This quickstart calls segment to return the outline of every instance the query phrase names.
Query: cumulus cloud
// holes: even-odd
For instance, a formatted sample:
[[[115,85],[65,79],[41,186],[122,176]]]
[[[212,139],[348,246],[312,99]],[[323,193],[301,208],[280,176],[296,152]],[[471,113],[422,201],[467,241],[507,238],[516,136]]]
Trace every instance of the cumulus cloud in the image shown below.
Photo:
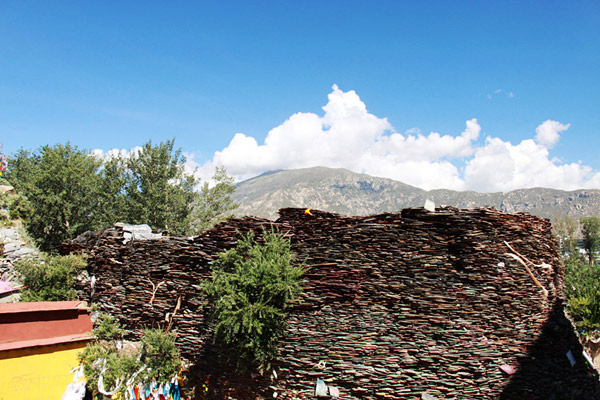
[[[313,113],[296,113],[268,133],[263,143],[242,133],[237,133],[227,147],[215,153],[211,160],[201,165],[197,164],[199,177],[209,181],[216,166],[224,166],[230,174],[241,180],[272,170],[318,166],[339,167],[376,176],[392,178],[425,189],[442,188],[491,192],[538,186],[565,189],[600,187],[600,173],[582,164],[563,164],[550,157],[549,150],[559,141],[560,133],[569,129],[569,124],[547,120],[537,127],[535,139],[526,139],[516,145],[496,137],[481,138],[481,127],[475,118],[466,121],[464,131],[454,135],[435,132],[423,134],[416,128],[403,133],[396,132],[388,120],[371,114],[355,91],[343,91],[334,85],[321,115]]]
[[[540,125],[536,129],[536,142],[550,149],[557,143],[560,137],[560,132],[566,131],[570,126],[570,124],[563,124],[557,121],[550,120],[546,120]]]
[[[264,171],[285,168],[298,168],[319,165],[326,165],[334,167],[360,168],[356,159],[356,154],[366,152],[386,131],[390,131],[392,127],[386,119],[378,118],[367,112],[365,105],[354,91],[344,92],[334,85],[328,104],[323,107],[325,114],[321,117],[313,113],[296,113],[282,124],[269,132],[263,144],[258,144],[255,138],[240,133],[236,134],[226,148],[215,153],[211,164],[225,166],[230,174],[244,178],[253,176]],[[213,170],[212,165],[208,170]]]
[[[520,188],[545,187],[573,190],[580,188],[600,187],[600,173],[593,171],[591,167],[584,166],[578,163],[560,164],[550,159],[547,147],[530,139],[524,140],[520,143],[515,145],[497,138],[487,138],[485,145],[479,148],[473,158],[467,162],[464,177],[466,186],[482,191],[490,192],[497,191],[508,191]]]
[[[328,96],[328,102],[323,108],[323,117],[313,113],[296,113],[283,123],[269,132],[262,145],[254,138],[238,132],[226,148],[215,153],[213,159],[199,168],[200,175],[208,178],[216,166],[224,166],[229,173],[243,180],[269,170],[301,168],[321,165],[332,167],[341,167],[378,176],[388,177],[421,187],[432,188],[450,185],[454,188],[462,187],[458,169],[448,160],[467,157],[474,153],[473,142],[478,139],[481,129],[476,119],[467,121],[465,130],[458,136],[445,135],[435,132],[424,135],[411,131],[404,134],[396,133],[386,118],[379,118],[368,112],[366,106],[354,91],[344,92],[334,85],[333,90]]]

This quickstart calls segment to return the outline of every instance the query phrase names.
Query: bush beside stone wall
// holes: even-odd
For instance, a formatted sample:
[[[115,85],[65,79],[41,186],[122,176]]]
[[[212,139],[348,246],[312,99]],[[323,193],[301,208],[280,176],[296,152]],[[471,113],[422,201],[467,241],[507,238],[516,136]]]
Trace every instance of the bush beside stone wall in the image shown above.
[[[413,399],[424,391],[443,399],[545,399],[596,398],[599,394],[596,380],[589,374],[571,324],[563,314],[562,267],[548,221],[526,214],[508,214],[491,209],[460,210],[442,207],[434,213],[419,209],[406,209],[401,212],[364,217],[348,217],[312,210],[310,215],[299,209],[282,209],[276,222],[251,217],[229,220],[195,238],[175,237],[123,243],[122,230],[116,227],[76,240],[62,248],[66,251],[83,250],[90,254],[88,273],[96,278],[93,289],[87,279],[78,283],[82,299],[100,303],[101,309],[117,316],[136,338],[144,327],[167,326],[172,319],[183,355],[197,365],[197,371],[211,381],[207,396],[272,397],[276,391],[279,398],[310,397],[317,377],[340,389],[343,398],[370,399],[378,398]],[[261,230],[273,226],[288,236],[299,260],[311,268],[305,276],[303,299],[289,314],[288,336],[281,341],[282,356],[276,365],[277,379],[242,377],[218,365],[205,309],[196,289],[201,280],[210,279],[210,266],[220,252],[236,244],[236,231]],[[510,364],[518,372],[509,376],[498,367]],[[565,354],[570,350],[578,362],[572,368]],[[520,256],[526,267],[511,254]]]

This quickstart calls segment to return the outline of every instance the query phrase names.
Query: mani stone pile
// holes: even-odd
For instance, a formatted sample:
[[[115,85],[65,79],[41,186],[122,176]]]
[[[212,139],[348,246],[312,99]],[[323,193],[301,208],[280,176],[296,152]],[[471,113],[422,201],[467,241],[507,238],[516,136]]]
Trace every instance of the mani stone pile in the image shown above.
[[[196,365],[200,375],[208,378],[212,398],[313,398],[317,378],[338,389],[342,399],[416,399],[424,393],[439,399],[600,399],[598,381],[588,369],[578,340],[569,320],[565,317],[562,290],[562,267],[549,221],[526,214],[509,214],[488,208],[463,210],[447,207],[432,212],[420,209],[363,217],[349,217],[313,210],[307,215],[303,209],[282,209],[277,221],[249,217],[229,220],[195,238],[165,237],[158,239],[124,241],[123,227],[114,227],[73,240],[63,250],[88,252],[88,278],[79,281],[80,298],[100,304],[100,308],[119,318],[134,339],[139,337],[141,327],[172,327],[184,357]],[[218,363],[207,317],[207,306],[198,295],[198,285],[210,277],[211,265],[221,252],[234,246],[240,232],[254,230],[260,239],[262,230],[273,227],[288,236],[298,260],[310,268],[304,277],[302,301],[288,312],[288,335],[280,342],[281,356],[274,366],[275,374],[257,378],[234,373]],[[570,350],[576,363],[572,366],[567,354]]]

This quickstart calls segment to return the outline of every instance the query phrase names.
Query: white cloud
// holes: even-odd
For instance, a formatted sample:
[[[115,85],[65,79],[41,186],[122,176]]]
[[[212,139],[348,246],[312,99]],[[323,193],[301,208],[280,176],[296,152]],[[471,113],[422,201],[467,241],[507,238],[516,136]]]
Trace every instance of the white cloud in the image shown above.
[[[500,95],[503,93],[506,98],[510,98],[511,99],[515,97],[514,93],[512,91],[508,91],[499,88],[499,89],[494,90],[493,93],[488,93],[486,96],[487,99],[490,100],[498,95]]]
[[[456,137],[433,132],[425,136],[412,130],[405,134],[396,133],[386,118],[379,118],[368,112],[365,105],[354,91],[344,92],[334,85],[322,117],[312,113],[296,113],[283,123],[269,132],[263,144],[259,144],[254,138],[240,133],[236,134],[226,148],[215,153],[213,160],[200,167],[200,175],[206,179],[217,165],[226,167],[229,173],[241,179],[245,179],[269,170],[298,168],[322,165],[332,167],[341,167],[378,176],[385,176],[401,180],[409,184],[427,188],[434,188],[449,185],[454,188],[462,187],[457,168],[447,160],[471,156],[474,151],[472,144],[478,137],[481,129],[475,119],[466,122],[466,130]]]
[[[239,179],[246,179],[270,170],[299,168],[317,166],[340,167],[377,176],[392,178],[424,189],[445,188],[458,190],[507,191],[520,188],[540,186],[563,189],[600,187],[600,173],[582,164],[563,164],[550,157],[549,150],[559,139],[559,133],[568,129],[570,125],[546,120],[536,130],[536,139],[527,139],[516,145],[495,137],[488,137],[480,142],[481,128],[476,118],[466,121],[466,129],[457,136],[435,132],[424,134],[414,128],[404,133],[397,133],[386,118],[380,118],[372,114],[354,91],[343,92],[335,84],[321,115],[313,113],[296,113],[268,133],[263,143],[242,133],[237,133],[226,148],[216,152],[211,160],[201,165],[190,159],[190,167],[198,166],[198,176],[209,181],[216,166],[224,166],[230,174]]]
[[[565,164],[560,164],[550,159],[547,147],[537,143],[530,139],[524,140],[520,144],[515,145],[497,138],[487,138],[485,145],[479,148],[473,158],[467,162],[465,170],[465,183],[467,187],[486,192],[501,191],[508,191],[520,188],[542,187],[557,188],[567,190],[586,188],[600,187],[600,172],[594,171],[589,167],[577,163]]]
[[[142,148],[143,147],[137,146],[129,150],[123,149],[112,149],[105,152],[100,149],[94,149],[89,153],[99,159],[107,161],[115,158],[120,157],[126,159],[132,157],[137,157]]]
[[[570,124],[563,124],[557,121],[550,120],[546,120],[540,125],[536,129],[536,136],[535,138],[538,143],[544,146],[549,149],[553,147],[558,141],[560,137],[560,132],[565,131],[570,127]]]

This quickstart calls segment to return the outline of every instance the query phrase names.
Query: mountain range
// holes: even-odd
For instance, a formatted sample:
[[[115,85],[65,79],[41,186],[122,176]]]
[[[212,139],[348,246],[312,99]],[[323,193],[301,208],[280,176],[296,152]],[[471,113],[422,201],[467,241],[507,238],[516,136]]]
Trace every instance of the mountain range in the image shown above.
[[[549,219],[561,215],[568,215],[578,218],[584,216],[600,216],[600,190],[592,189],[566,191],[544,188],[520,189],[505,193],[481,193],[473,191],[459,191],[440,189],[428,191],[390,179],[356,173],[340,168],[313,167],[301,169],[272,171],[238,183],[233,198],[240,205],[235,214],[240,216],[249,215],[272,219],[276,219],[278,209],[286,207],[298,207],[315,209],[353,216],[377,214],[387,212],[396,212],[404,208],[423,207],[427,199],[433,201],[436,206],[445,205],[461,208],[470,208],[488,206],[508,212],[525,212]]]

